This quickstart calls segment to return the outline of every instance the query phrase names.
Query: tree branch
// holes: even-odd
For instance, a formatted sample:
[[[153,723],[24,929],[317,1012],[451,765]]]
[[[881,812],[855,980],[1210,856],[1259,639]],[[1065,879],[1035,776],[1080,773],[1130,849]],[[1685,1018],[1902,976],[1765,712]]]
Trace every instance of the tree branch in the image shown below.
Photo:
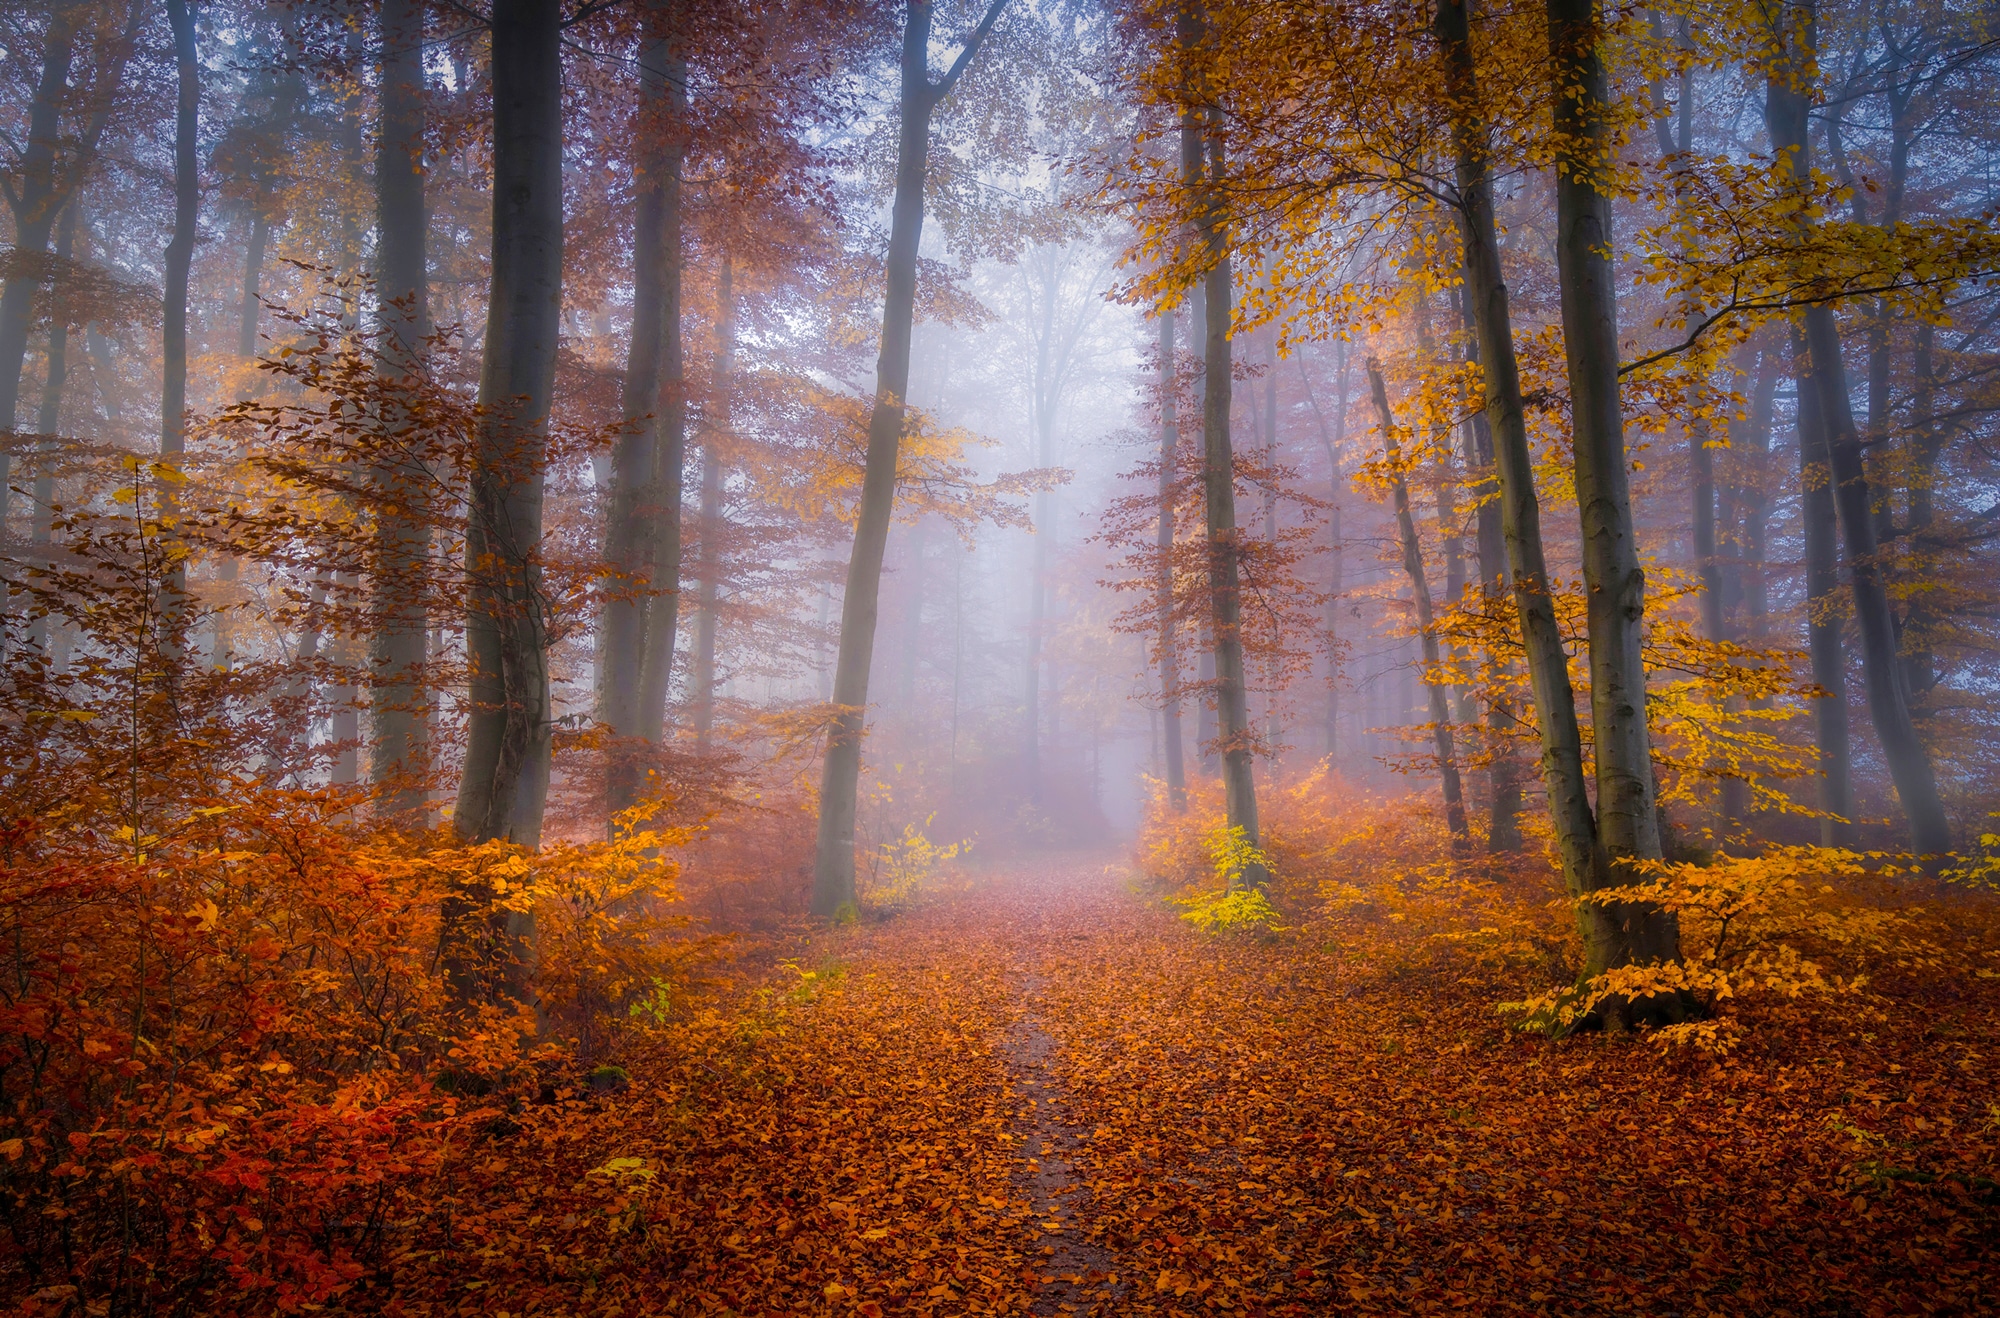
[[[934,103],[943,100],[951,91],[988,35],[1009,0],[994,0],[979,24],[967,38],[961,51],[945,75],[936,83],[931,85],[931,95]]]

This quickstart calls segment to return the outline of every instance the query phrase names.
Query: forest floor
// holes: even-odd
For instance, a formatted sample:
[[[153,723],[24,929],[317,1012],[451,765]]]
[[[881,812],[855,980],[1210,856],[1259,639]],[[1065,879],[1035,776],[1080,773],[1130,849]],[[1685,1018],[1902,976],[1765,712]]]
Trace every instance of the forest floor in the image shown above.
[[[1820,1030],[1758,1035],[1722,1061],[1626,1039],[1546,1040],[1509,1030],[1488,987],[1433,970],[1356,966],[1337,948],[1293,934],[1264,942],[1204,936],[1101,861],[992,874],[970,892],[891,919],[814,935],[763,986],[716,999],[627,1066],[629,1088],[562,1096],[495,1124],[450,1192],[451,1246],[410,1248],[382,1278],[400,1312],[557,1313],[1491,1313],[1965,1313],[2000,1310],[1994,1151],[2000,1119],[2000,994],[1952,994],[1876,1020],[1828,1018]]]

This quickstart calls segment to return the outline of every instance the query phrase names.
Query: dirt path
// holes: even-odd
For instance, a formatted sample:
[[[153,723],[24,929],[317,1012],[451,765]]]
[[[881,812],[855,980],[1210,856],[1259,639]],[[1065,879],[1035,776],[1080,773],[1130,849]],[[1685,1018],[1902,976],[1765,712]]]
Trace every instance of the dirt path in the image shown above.
[[[1093,1203],[1076,1161],[1088,1133],[1074,1121],[1049,1061],[1057,1043],[1043,1025],[1033,1006],[1046,981],[1031,971],[1018,981],[1026,1009],[1002,1040],[1001,1051],[1019,1105],[1010,1132],[1019,1145],[1022,1162],[1014,1179],[1032,1204],[1035,1235],[1024,1276],[1034,1279],[1033,1312],[1040,1314],[1105,1311],[1129,1291],[1129,1284],[1119,1277],[1114,1253],[1086,1235]]]

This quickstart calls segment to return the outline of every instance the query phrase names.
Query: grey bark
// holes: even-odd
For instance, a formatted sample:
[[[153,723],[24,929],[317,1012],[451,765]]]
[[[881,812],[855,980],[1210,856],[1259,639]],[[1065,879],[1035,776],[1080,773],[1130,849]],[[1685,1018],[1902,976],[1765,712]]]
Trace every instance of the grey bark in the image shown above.
[[[657,747],[665,741],[667,707],[678,638],[683,557],[683,490],[686,458],[687,398],[683,329],[684,235],[683,190],[684,145],[676,134],[667,143],[661,195],[661,324],[658,416],[650,490],[650,556],[652,595],[647,601],[638,700],[638,730],[647,743]],[[675,125],[684,121],[687,107],[687,67],[677,45],[669,44],[664,82],[667,111]]]
[[[691,678],[693,701],[692,724],[698,750],[707,750],[713,729],[715,697],[715,660],[720,567],[721,504],[724,470],[720,445],[730,432],[736,323],[732,261],[724,255],[718,274],[715,362],[703,447],[698,515],[698,571],[697,608]]]
[[[1252,846],[1262,845],[1253,775],[1255,739],[1249,723],[1246,676],[1240,624],[1241,540],[1235,512],[1233,451],[1231,434],[1232,366],[1232,268],[1219,201],[1211,189],[1225,172],[1224,147],[1218,117],[1211,115],[1205,132],[1207,184],[1200,197],[1199,235],[1209,262],[1203,288],[1206,326],[1203,415],[1204,460],[1203,477],[1215,698],[1227,824],[1241,831]],[[1236,881],[1245,888],[1261,888],[1269,879],[1261,864],[1248,864]]]
[[[639,59],[641,120],[635,196],[633,314],[622,398],[623,427],[612,448],[610,489],[604,538],[606,562],[619,577],[618,593],[603,606],[603,672],[598,716],[615,738],[607,770],[607,816],[614,816],[638,802],[643,781],[642,745],[646,742],[641,693],[646,648],[647,592],[660,586],[653,565],[659,492],[657,479],[662,357],[669,311],[678,320],[678,297],[669,308],[668,268],[679,256],[670,252],[667,219],[669,191],[677,188],[681,164],[673,76],[684,67],[673,52],[671,31],[654,31],[643,48]],[[651,21],[665,23],[657,9]]]
[[[1838,522],[1820,394],[1812,378],[1811,360],[1801,331],[1793,332],[1801,490],[1801,516],[1805,555],[1809,661],[1815,684],[1823,694],[1813,701],[1819,766],[1818,793],[1821,845],[1846,846],[1853,842],[1855,810],[1852,782],[1851,738],[1840,599]]]
[[[854,542],[847,575],[832,696],[835,707],[823,767],[815,853],[812,912],[829,919],[855,902],[854,842],[859,773],[883,559],[892,514],[907,395],[931,117],[985,41],[1007,0],[995,0],[942,80],[931,81],[928,58],[933,9],[930,0],[911,0],[906,15],[900,55],[899,138],[876,393],[868,434],[868,448]]]
[[[1830,304],[1809,305],[1803,314],[1803,336],[1832,486],[1832,494],[1848,562],[1852,602],[1863,653],[1863,671],[1871,718],[1907,819],[1912,849],[1922,856],[1939,856],[1951,850],[1951,831],[1926,748],[1915,730],[1905,690],[1895,623],[1887,597],[1872,497],[1862,459],[1861,438],[1852,411],[1837,323]],[[1813,38],[1810,28],[1784,31],[1780,61],[1767,81],[1766,121],[1773,148],[1794,178],[1803,178],[1812,165],[1807,131],[1808,92],[1799,73]]]
[[[1370,361],[1368,375],[1379,424],[1383,432],[1387,462],[1393,474],[1392,493],[1401,544],[1404,569],[1409,578],[1420,643],[1427,671],[1425,685],[1447,819],[1455,850],[1462,851],[1469,843],[1469,831],[1454,743],[1454,732],[1444,686],[1429,677],[1441,668],[1441,651],[1420,541],[1401,464],[1400,443],[1380,367]]]
[[[64,196],[55,175],[60,115],[74,53],[76,12],[70,4],[59,4],[51,8],[43,44],[41,70],[30,107],[26,145],[16,172],[19,193],[10,193],[15,222],[14,247],[17,255],[38,255],[46,251]],[[0,295],[0,433],[11,434],[16,428],[20,384],[33,320],[33,304],[38,281],[25,269],[8,278]],[[0,533],[4,533],[11,496],[11,451],[0,448]]]
[[[1921,856],[1938,857],[1951,851],[1952,834],[1927,751],[1916,731],[1907,700],[1894,618],[1891,614],[1858,429],[1850,407],[1837,327],[1831,307],[1816,304],[1805,312],[1805,333],[1826,437],[1836,506],[1848,561],[1855,618],[1862,646],[1864,679],[1872,721],[1907,819],[1912,849]]]
[[[164,261],[162,352],[162,420],[160,450],[164,465],[177,469],[185,450],[185,419],[187,372],[187,306],[191,261],[198,228],[200,196],[198,137],[200,74],[197,58],[195,20],[188,0],[168,0],[167,6],[177,70],[177,86],[174,149],[175,222]],[[181,653],[187,600],[185,559],[177,555],[162,585],[160,609],[168,652],[177,658]],[[163,524],[172,525],[178,499],[172,482],[163,480],[160,492]]]
[[[467,748],[453,822],[459,837],[474,842],[503,838],[531,848],[539,844],[541,788],[548,774],[550,699],[539,553],[542,528],[543,469],[558,336],[563,242],[560,8],[555,0],[497,0],[491,21],[494,166],[491,285],[479,397],[481,408],[470,477],[466,556],[468,578],[467,649],[470,678]]]
[[[419,777],[429,766],[429,725],[424,678],[428,654],[427,582],[431,532],[421,513],[432,478],[420,454],[407,450],[379,464],[372,476],[379,492],[374,551],[370,780],[386,793],[380,804],[391,816],[421,823],[426,801]],[[382,0],[380,12],[380,129],[375,170],[377,215],[377,287],[387,368],[403,389],[414,389],[423,378],[425,346],[430,331],[424,142],[426,131],[423,70],[424,6],[421,0]]]
[[[1491,424],[1484,409],[1474,412],[1465,425],[1466,464],[1473,473],[1472,491],[1475,502],[1476,548],[1482,601],[1504,598],[1509,582]],[[1519,851],[1525,843],[1518,824],[1522,806],[1522,769],[1512,741],[1516,716],[1509,697],[1501,695],[1489,700],[1485,716],[1490,756],[1489,782],[1490,792],[1487,845],[1489,854],[1500,855]],[[1462,321],[1467,362],[1480,366],[1479,335],[1466,280],[1455,299]]]
[[[1469,300],[1475,321],[1487,397],[1487,416],[1494,443],[1508,573],[1522,633],[1542,745],[1541,766],[1566,887],[1574,899],[1625,880],[1613,874],[1598,833],[1582,770],[1581,741],[1566,653],[1550,593],[1505,284],[1502,275],[1487,167],[1489,156],[1464,3],[1441,0],[1435,27],[1443,56],[1452,113],[1459,219]],[[1578,900],[1577,915],[1585,947],[1585,978],[1646,955],[1644,929],[1633,930],[1634,911]],[[1622,1015],[1622,1004],[1612,1004],[1612,1016]]]
[[[1176,312],[1170,309],[1159,316],[1159,369],[1160,411],[1158,513],[1156,536],[1157,651],[1162,709],[1164,770],[1169,808],[1177,814],[1186,808],[1186,785],[1181,708],[1178,637],[1174,617],[1174,586],[1172,556],[1175,539],[1175,488],[1177,483],[1179,435]]]

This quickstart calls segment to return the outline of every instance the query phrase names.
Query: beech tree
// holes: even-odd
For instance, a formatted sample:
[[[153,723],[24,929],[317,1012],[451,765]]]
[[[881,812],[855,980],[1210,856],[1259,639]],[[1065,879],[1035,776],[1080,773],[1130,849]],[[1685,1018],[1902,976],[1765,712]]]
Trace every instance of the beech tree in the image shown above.
[[[828,918],[854,903],[854,832],[861,754],[883,558],[895,496],[898,455],[906,408],[931,119],[985,43],[1007,0],[994,0],[942,77],[932,80],[929,61],[933,7],[929,0],[910,0],[903,26],[899,61],[898,146],[875,396],[869,422],[866,466],[841,611],[831,717],[821,781],[812,901],[813,913]]]

